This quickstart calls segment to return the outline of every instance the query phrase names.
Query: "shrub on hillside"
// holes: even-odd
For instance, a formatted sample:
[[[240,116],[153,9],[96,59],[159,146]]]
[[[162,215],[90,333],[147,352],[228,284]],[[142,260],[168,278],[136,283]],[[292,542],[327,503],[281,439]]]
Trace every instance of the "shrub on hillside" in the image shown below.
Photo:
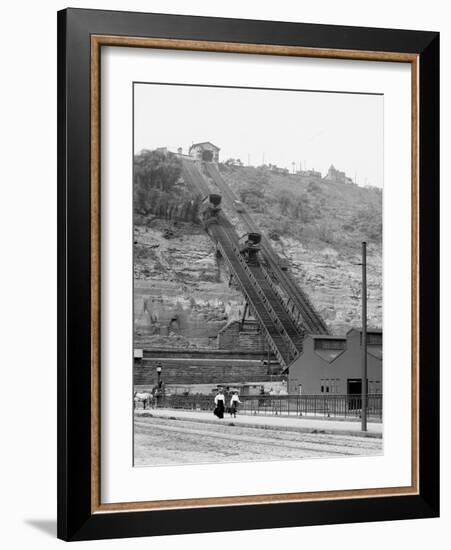
[[[299,240],[313,249],[322,249],[328,245],[343,253],[352,253],[359,248],[363,239],[380,245],[382,233],[382,194],[379,188],[364,188],[357,186],[345,186],[323,181],[307,181],[301,177],[293,176],[288,183],[281,175],[273,173],[264,168],[244,167],[231,167],[223,171],[225,180],[246,204],[257,226],[269,236],[272,231],[276,232],[282,237],[289,236]]]
[[[265,198],[265,191],[262,185],[255,180],[253,180],[246,186],[240,189],[239,193],[241,201],[251,208],[254,212],[264,213],[266,209]]]
[[[320,184],[314,181],[312,181],[308,184],[307,191],[310,193],[314,194],[321,193],[321,188]]]

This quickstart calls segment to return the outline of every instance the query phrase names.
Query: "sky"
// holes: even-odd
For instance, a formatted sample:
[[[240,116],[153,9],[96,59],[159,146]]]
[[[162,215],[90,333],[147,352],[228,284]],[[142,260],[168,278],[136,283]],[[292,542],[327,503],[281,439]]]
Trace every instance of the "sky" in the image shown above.
[[[135,83],[134,88],[134,152],[163,146],[175,151],[180,146],[185,154],[192,143],[210,141],[220,148],[220,161],[239,157],[244,164],[258,165],[271,163],[292,170],[292,162],[296,163],[296,170],[315,169],[325,175],[331,163],[361,185],[383,186],[383,95],[374,95],[303,91],[234,88]]]

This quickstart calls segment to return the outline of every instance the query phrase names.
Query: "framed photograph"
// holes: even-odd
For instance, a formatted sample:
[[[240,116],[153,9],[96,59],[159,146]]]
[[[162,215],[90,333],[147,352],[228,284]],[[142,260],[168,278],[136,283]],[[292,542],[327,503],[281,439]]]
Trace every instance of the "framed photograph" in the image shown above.
[[[439,197],[439,34],[430,32],[90,10],[68,9],[58,13],[58,199],[59,203],[58,534],[64,541],[431,517],[439,515],[438,209]]]

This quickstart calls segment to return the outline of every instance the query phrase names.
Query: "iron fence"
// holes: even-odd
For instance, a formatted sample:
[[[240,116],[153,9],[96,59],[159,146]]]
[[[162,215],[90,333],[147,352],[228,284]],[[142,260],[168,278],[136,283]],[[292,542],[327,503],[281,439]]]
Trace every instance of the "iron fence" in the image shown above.
[[[240,396],[240,402],[238,409],[239,414],[256,415],[305,416],[314,416],[344,418],[357,418],[361,417],[362,398],[360,394],[353,395],[331,394],[320,394],[316,395],[262,395]],[[155,401],[154,406],[161,408],[179,409],[195,411],[211,411],[214,407],[214,396],[206,395],[185,395],[176,394],[172,395],[163,395]],[[369,418],[382,419],[382,394],[367,394],[367,414]],[[225,396],[226,411],[230,399]]]

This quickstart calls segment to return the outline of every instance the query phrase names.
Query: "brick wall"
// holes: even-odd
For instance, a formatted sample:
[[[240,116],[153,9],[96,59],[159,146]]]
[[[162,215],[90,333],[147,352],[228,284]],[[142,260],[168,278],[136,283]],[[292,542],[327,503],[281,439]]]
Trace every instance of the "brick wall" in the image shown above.
[[[264,353],[268,352],[268,346],[262,333],[259,329],[258,324],[253,321],[245,321],[241,331],[241,321],[232,321],[218,333],[218,349],[248,351],[256,351]]]
[[[219,350],[215,352],[211,350],[173,350],[144,350],[142,359],[135,359],[134,368],[134,385],[154,385],[157,381],[156,366],[161,363],[162,371],[161,379],[167,384],[205,384],[240,383],[270,380],[268,366],[262,362],[267,360],[267,355],[250,351],[239,352],[235,351]],[[270,370],[272,374],[276,374],[275,370],[279,371],[273,363]]]

